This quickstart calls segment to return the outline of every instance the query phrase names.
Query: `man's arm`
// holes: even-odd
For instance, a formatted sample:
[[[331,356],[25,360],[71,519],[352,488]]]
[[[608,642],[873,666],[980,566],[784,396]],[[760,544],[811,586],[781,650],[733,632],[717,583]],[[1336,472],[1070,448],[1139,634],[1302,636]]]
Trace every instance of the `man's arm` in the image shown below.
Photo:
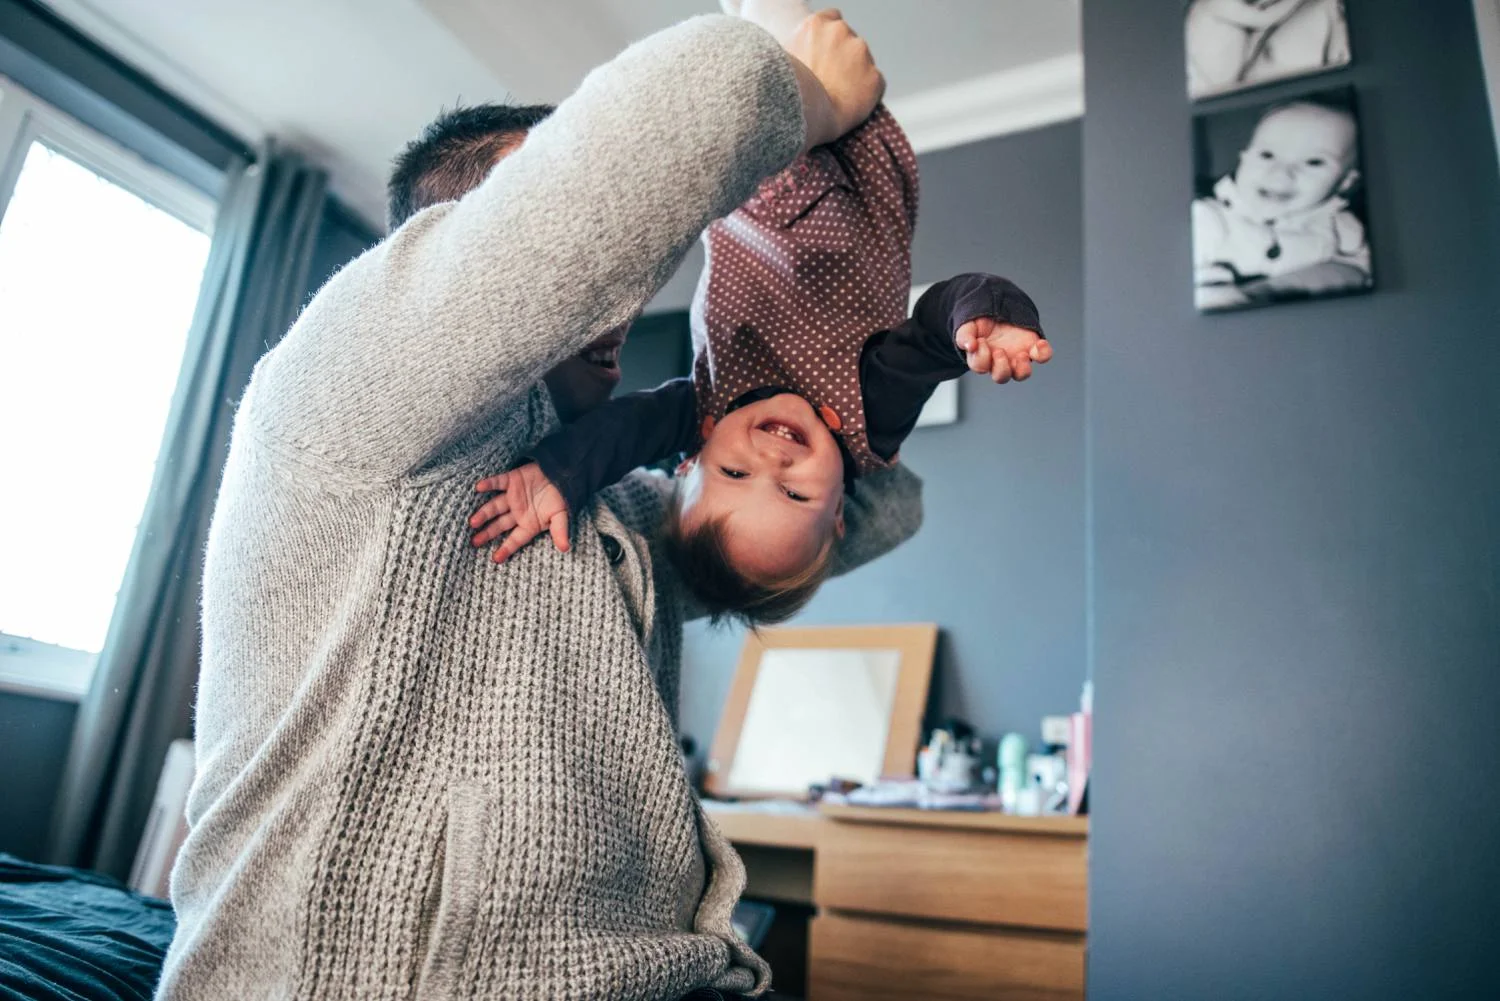
[[[845,497],[844,514],[846,529],[844,536],[835,547],[830,573],[834,576],[841,575],[875,560],[912,538],[920,528],[923,520],[922,481],[904,463],[859,478],[855,491]]]
[[[761,29],[732,17],[695,18],[636,45],[596,72],[474,191],[460,201],[430,208],[341,272],[320,291],[284,341],[259,364],[244,410],[261,433],[325,461],[350,466],[367,475],[400,476],[528,389],[549,367],[634,315],[671,273],[702,227],[744,201],[760,180],[786,164],[804,144],[802,70]]]

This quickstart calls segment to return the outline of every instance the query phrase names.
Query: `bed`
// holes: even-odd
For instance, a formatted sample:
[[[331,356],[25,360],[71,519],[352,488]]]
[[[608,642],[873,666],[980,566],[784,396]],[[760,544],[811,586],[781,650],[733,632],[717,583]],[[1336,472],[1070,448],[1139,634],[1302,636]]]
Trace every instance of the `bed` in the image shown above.
[[[119,1001],[151,998],[174,927],[174,916],[168,902],[139,894],[110,878],[81,870],[30,863],[0,852],[0,998],[84,1001]]]
[[[0,1000],[25,999],[39,1001],[132,1001],[151,998],[175,927],[174,913],[166,899],[170,869],[186,832],[185,805],[193,774],[193,747],[189,740],[174,741],[166,756],[149,818],[127,885],[100,874],[77,869],[35,864],[0,852]]]

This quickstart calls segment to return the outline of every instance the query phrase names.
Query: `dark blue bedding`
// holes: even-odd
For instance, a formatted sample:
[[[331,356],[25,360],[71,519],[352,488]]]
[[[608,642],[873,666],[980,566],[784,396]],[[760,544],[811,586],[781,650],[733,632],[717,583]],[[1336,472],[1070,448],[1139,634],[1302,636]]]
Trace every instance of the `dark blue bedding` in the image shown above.
[[[113,879],[80,870],[27,863],[0,852],[0,998],[44,999],[48,1001],[132,1001],[151,998],[176,923],[169,903],[135,894]]]

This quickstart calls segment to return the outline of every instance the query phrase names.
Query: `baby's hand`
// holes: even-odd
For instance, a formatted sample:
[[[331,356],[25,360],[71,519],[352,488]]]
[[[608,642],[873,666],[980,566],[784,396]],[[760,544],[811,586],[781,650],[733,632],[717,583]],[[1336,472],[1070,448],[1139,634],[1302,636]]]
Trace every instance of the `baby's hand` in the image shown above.
[[[1023,381],[1030,377],[1033,364],[1044,364],[1052,358],[1051,344],[1034,331],[998,321],[989,317],[979,317],[962,325],[955,334],[956,345],[964,352],[969,369],[975,373],[989,374],[997,385],[1012,380]]]
[[[550,531],[553,543],[559,551],[568,551],[568,512],[565,499],[535,463],[529,463],[509,472],[482,479],[474,486],[477,492],[498,492],[469,518],[469,527],[476,530],[470,542],[475,546],[481,546],[504,534],[505,538],[492,556],[493,561],[500,564],[522,548],[544,530]]]

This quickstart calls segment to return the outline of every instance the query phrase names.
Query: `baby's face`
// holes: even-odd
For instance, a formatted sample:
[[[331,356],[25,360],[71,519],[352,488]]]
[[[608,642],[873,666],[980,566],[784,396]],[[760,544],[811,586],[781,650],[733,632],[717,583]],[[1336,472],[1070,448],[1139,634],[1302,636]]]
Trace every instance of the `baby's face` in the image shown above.
[[[1253,218],[1269,220],[1318,206],[1348,185],[1354,164],[1355,125],[1348,113],[1310,105],[1294,105],[1270,111],[1259,123],[1249,145],[1241,152],[1235,181],[1241,210]]]
[[[716,518],[725,518],[729,555],[738,570],[755,579],[770,580],[786,577],[814,562],[835,532],[842,532],[843,458],[836,441],[810,405],[798,395],[785,393],[737,409],[720,420],[705,442],[682,485],[682,517],[689,527]]]

